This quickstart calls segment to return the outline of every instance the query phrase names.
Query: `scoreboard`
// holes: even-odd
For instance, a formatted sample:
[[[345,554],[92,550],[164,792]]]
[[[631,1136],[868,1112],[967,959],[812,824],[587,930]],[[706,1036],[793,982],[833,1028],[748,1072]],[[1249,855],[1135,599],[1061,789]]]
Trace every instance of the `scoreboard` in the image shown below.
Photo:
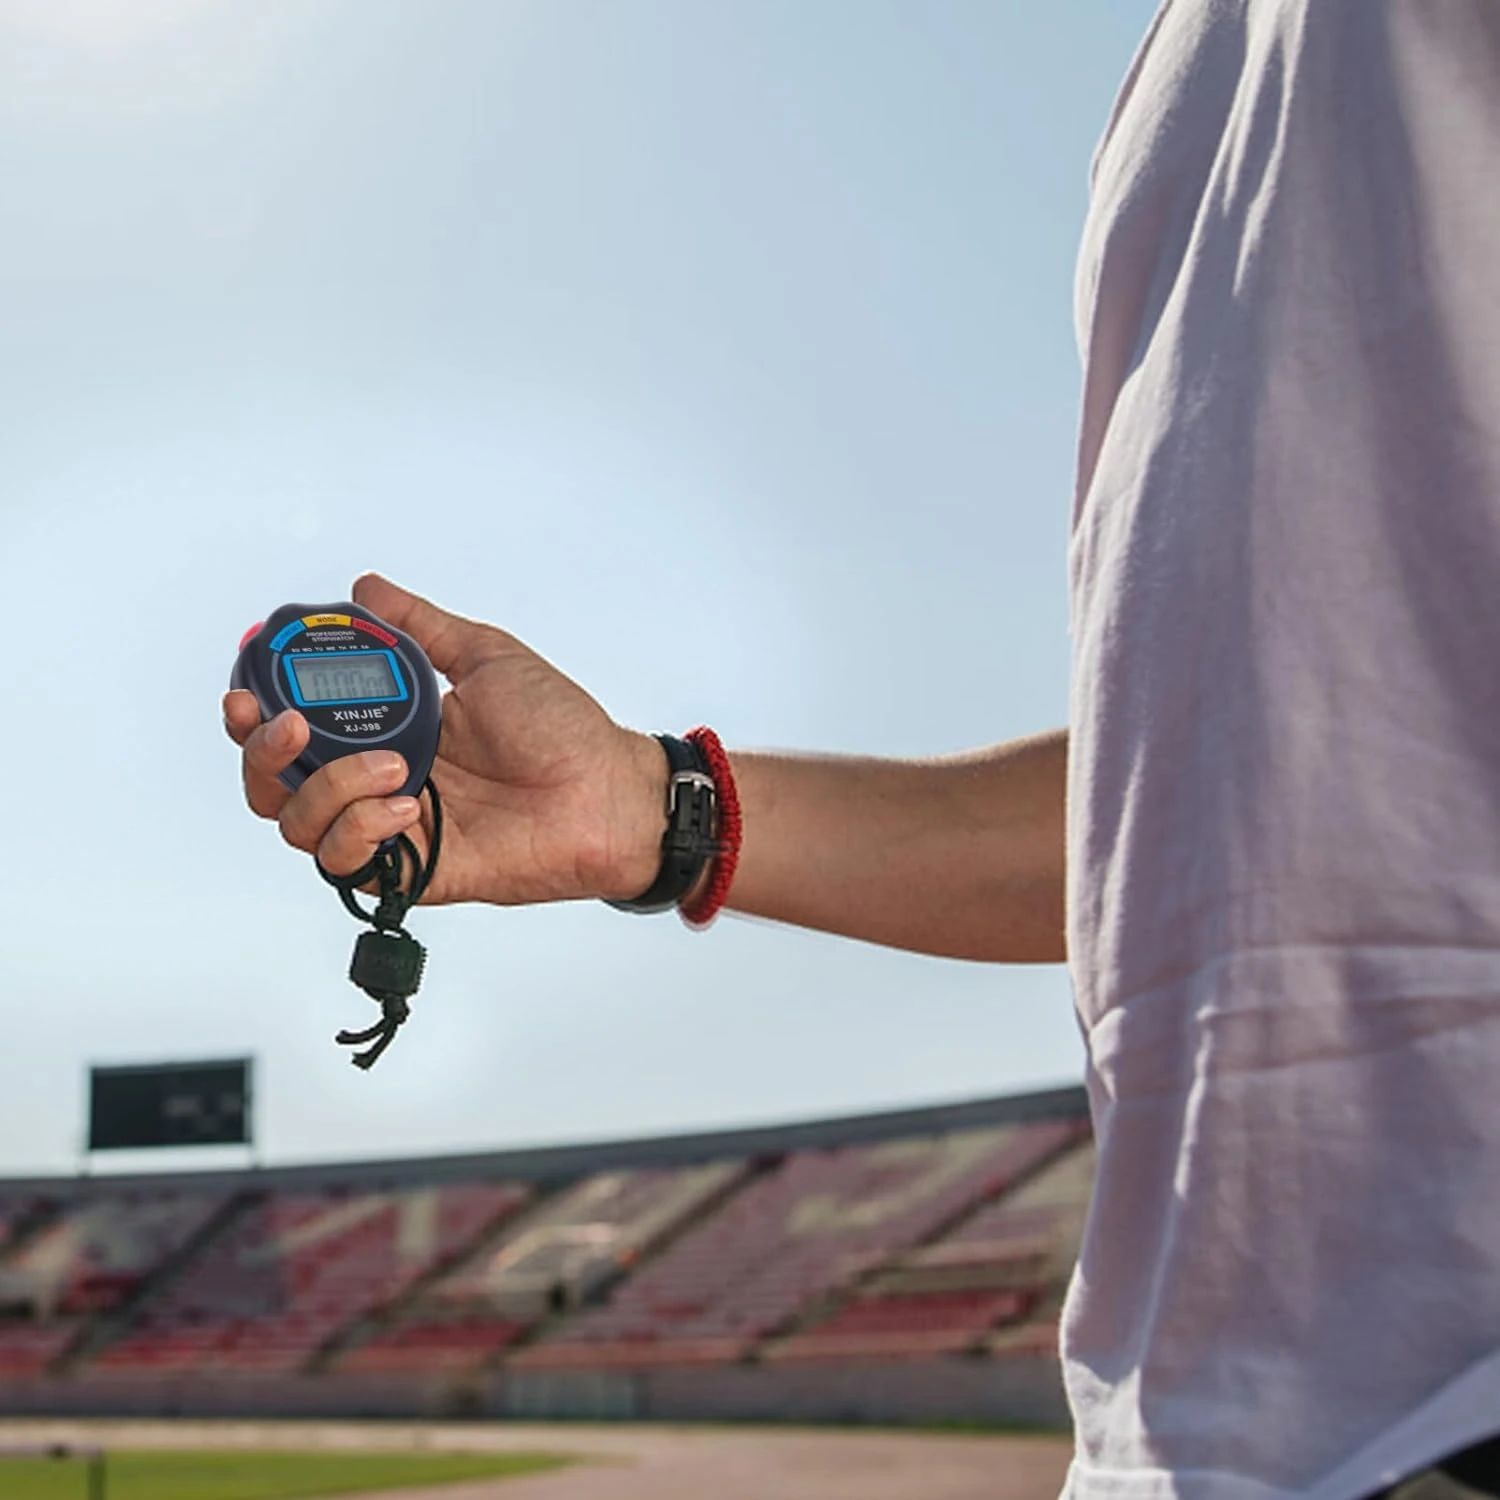
[[[89,1069],[89,1151],[203,1145],[250,1144],[252,1139],[251,1059],[241,1059],[94,1068]]]

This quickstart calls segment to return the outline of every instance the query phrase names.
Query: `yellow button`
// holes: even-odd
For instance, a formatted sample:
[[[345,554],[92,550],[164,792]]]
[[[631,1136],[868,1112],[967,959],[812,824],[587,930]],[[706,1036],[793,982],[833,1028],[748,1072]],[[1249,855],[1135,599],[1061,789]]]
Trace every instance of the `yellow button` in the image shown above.
[[[343,614],[317,614],[302,618],[302,624],[307,627],[328,626],[334,625],[343,626],[351,626],[351,617]]]

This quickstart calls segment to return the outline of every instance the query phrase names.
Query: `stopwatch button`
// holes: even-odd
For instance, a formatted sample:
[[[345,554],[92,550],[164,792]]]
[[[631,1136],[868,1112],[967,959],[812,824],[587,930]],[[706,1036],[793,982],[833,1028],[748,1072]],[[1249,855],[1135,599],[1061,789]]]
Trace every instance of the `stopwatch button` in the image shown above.
[[[246,630],[240,639],[238,649],[242,650],[257,632],[261,630],[265,622],[260,620]]]

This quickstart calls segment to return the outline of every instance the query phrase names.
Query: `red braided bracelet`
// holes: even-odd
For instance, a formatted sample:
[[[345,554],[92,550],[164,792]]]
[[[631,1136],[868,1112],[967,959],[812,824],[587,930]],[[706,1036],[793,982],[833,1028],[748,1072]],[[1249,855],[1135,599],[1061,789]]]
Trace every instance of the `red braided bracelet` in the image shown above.
[[[709,880],[699,896],[688,905],[678,907],[681,917],[688,926],[701,930],[709,926],[724,906],[735,874],[742,842],[743,820],[735,782],[728,757],[718,736],[712,729],[701,726],[690,731],[683,737],[698,749],[707,763],[714,784],[718,808],[717,853],[712,864]]]

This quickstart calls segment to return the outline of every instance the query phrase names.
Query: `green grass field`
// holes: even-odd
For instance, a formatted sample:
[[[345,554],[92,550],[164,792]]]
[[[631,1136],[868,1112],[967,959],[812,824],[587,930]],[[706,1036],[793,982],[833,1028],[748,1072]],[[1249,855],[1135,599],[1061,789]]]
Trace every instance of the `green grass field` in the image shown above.
[[[566,1457],[550,1454],[442,1454],[231,1451],[120,1451],[108,1454],[106,1500],[302,1500],[492,1477],[507,1477],[553,1470],[570,1462]],[[85,1500],[89,1493],[87,1467],[81,1459],[0,1459],[0,1495],[6,1500]]]

